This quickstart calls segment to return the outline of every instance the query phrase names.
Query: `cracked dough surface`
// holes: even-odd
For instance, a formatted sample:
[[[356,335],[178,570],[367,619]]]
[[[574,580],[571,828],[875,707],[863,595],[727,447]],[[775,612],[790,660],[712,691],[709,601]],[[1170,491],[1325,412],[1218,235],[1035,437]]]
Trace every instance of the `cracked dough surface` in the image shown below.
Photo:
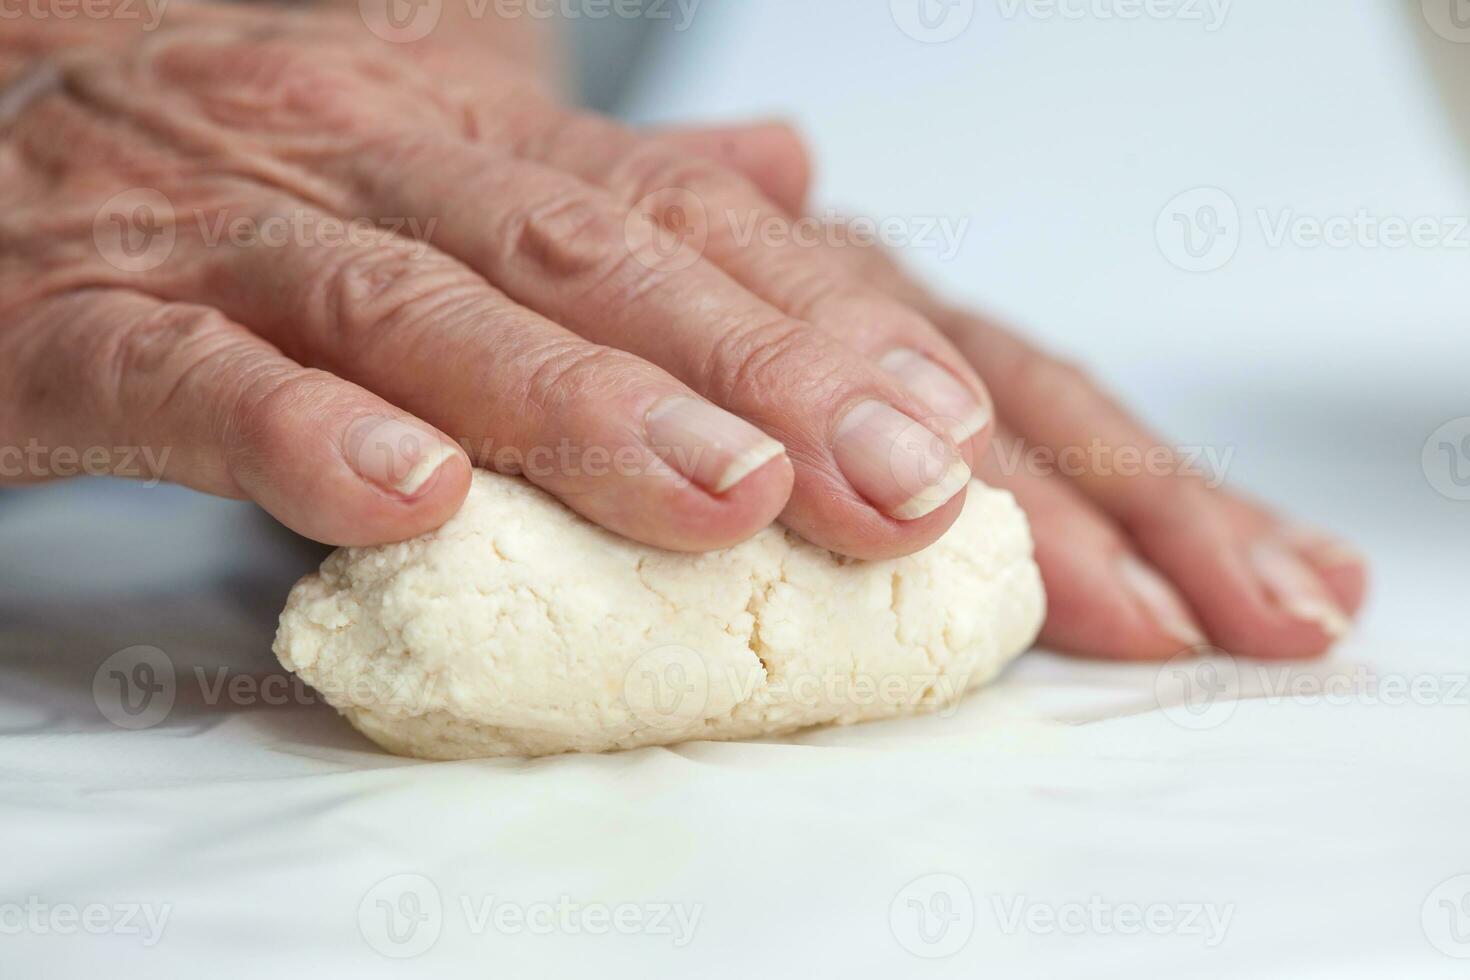
[[[456,517],[431,535],[389,546],[338,550],[292,590],[273,648],[283,664],[316,689],[365,735],[393,753],[430,759],[593,752],[694,740],[754,738],[827,723],[848,723],[937,709],[991,678],[1034,640],[1045,604],[1025,518],[1009,494],[972,483],[962,516],[942,539],[915,556],[868,563],[831,555],[775,525],[731,549],[701,555],[673,554],[633,543],[584,520],[549,495],[521,480],[477,470],[465,505]]]

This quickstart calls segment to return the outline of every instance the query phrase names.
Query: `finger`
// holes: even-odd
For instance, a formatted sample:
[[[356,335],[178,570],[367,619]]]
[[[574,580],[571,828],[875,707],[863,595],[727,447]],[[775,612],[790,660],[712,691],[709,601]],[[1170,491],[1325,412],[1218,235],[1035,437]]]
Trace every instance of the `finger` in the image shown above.
[[[781,511],[790,493],[791,471],[780,444],[637,357],[592,344],[512,302],[459,262],[381,229],[344,236],[340,221],[286,200],[225,213],[264,231],[282,217],[295,229],[284,241],[221,242],[185,255],[174,290],[207,292],[223,309],[285,346],[302,360],[351,379],[449,432],[479,465],[523,475],[593,521],[628,537],[669,549],[701,551],[730,546],[770,524]]]
[[[707,159],[742,174],[761,192],[793,218],[803,215],[811,178],[810,159],[801,140],[792,128],[779,122],[704,129],[673,129],[656,133],[661,142],[681,151]],[[989,437],[987,422],[995,416],[990,396],[983,383],[968,390],[949,373],[952,365],[942,366],[932,357],[911,347],[894,347],[881,354],[878,363],[940,415],[961,421],[951,426],[951,436],[961,443],[971,439],[970,451],[983,454]],[[849,235],[838,236],[842,244],[829,253],[849,271],[849,277],[874,286],[891,286],[896,277],[887,274],[876,280],[867,275],[876,268],[888,273],[888,263],[874,262],[869,254],[882,251]],[[921,346],[929,350],[945,346],[933,335],[923,331]],[[885,288],[889,296],[903,296],[897,289]]]
[[[1050,648],[1096,657],[1125,660],[1161,659],[1208,642],[1187,603],[1159,572],[1134,551],[1121,531],[1064,480],[1008,464],[1016,456],[1014,437],[998,430],[991,449],[977,464],[977,474],[985,483],[1011,491],[1030,519],[1038,563],[1048,599],[1048,610],[1040,641]]]
[[[811,158],[801,138],[791,126],[777,121],[720,127],[655,130],[650,133],[679,150],[711,160],[745,176],[771,201],[792,217],[805,214],[812,178]]]
[[[333,545],[365,545],[406,539],[438,527],[458,510],[469,485],[469,463],[449,439],[367,391],[319,371],[305,369],[244,328],[210,308],[163,302],[126,290],[91,289],[70,293],[38,303],[7,331],[7,358],[17,409],[0,435],[0,444],[33,443],[51,465],[99,446],[113,459],[115,475],[168,480],[214,494],[252,499],[298,533]]]
[[[1207,484],[1204,473],[1169,450],[1162,441],[1142,427],[1079,370],[974,317],[952,313],[940,321],[987,378],[1006,411],[1007,422],[1032,445],[1043,447],[1060,460],[1068,453],[1074,461],[1064,474],[1097,506],[1124,527],[1144,554],[1179,587],[1200,617],[1211,639],[1233,654],[1278,658],[1319,655],[1348,628],[1347,612],[1314,568],[1281,539],[1275,520]]]
[[[893,374],[936,418],[944,419],[950,436],[968,451],[979,452],[988,436],[989,398],[977,374],[922,314],[857,277],[830,253],[847,248],[847,242],[827,242],[826,226],[806,218],[797,222],[739,173],[684,149],[679,142],[645,138],[595,115],[552,115],[536,135],[523,141],[521,150],[531,159],[565,170],[660,220],[670,213],[692,215],[701,253],[751,291],[787,314],[840,337],[851,349],[874,362],[904,365]]]
[[[1296,553],[1283,558],[1275,547],[1276,522],[1263,512],[1254,521],[1224,513],[1233,499],[1224,494],[1189,492],[1178,479],[1162,481],[1187,517],[1203,508],[1211,510],[1213,521],[1201,521],[1181,532],[1154,535],[1169,567],[1185,570],[1190,594],[1210,599],[1217,634],[1234,648],[1263,655],[1290,656],[1319,652],[1346,627],[1342,609],[1351,614],[1359,609],[1366,591],[1366,561],[1359,555],[1324,534],[1286,536],[1286,544]],[[1113,452],[1125,445],[1137,451],[1162,451],[1159,441],[1145,432],[1081,375],[1062,367],[1066,382],[1052,384],[1052,394],[1080,396],[1084,405],[1067,412],[1068,398],[1026,397],[1024,364],[1055,363],[1002,331],[989,335],[989,325],[942,307],[904,275],[879,248],[845,249],[836,254],[853,272],[907,302],[970,343],[962,345],[1006,405],[1008,419],[1015,403],[1023,433],[1041,432],[1040,444],[1054,451],[1095,444],[1088,427],[1095,419],[1110,423],[1118,443],[1098,443]],[[1160,490],[1131,481],[1114,481],[1115,492],[1102,498],[1132,527],[1167,524],[1155,508]],[[1233,589],[1212,592],[1211,578],[1228,565]],[[1248,565],[1257,566],[1257,575],[1241,574],[1242,552]],[[728,158],[740,162],[753,153],[727,150]],[[730,132],[721,137],[727,142],[741,142],[741,133]],[[1070,431],[1061,437],[1050,431],[1067,424]],[[1086,442],[1058,443],[1061,438],[1079,439],[1087,433]],[[1294,558],[1306,562],[1310,569],[1298,568]],[[1163,467],[1178,474],[1184,466]],[[696,135],[693,144],[709,142]]]
[[[1263,509],[1209,487],[1152,434],[1147,432],[1079,371],[1040,352],[1013,335],[972,316],[945,308],[907,279],[879,249],[867,249],[843,256],[863,263],[862,273],[932,316],[982,372],[1028,448],[1044,448],[1057,469],[1136,541],[1141,553],[1175,584],[1202,620],[1211,639],[1233,652],[1266,657],[1287,657],[1320,654],[1348,625],[1344,610],[1356,611],[1366,586],[1365,564],[1341,545],[1309,547],[1285,540],[1276,521]],[[1055,465],[1070,453],[1072,459],[1100,458],[1104,465]]]
[[[806,149],[794,129],[782,123],[761,123],[742,126],[664,130],[654,133],[660,141],[677,150],[705,158],[741,174],[789,216],[798,217],[804,213],[811,177],[811,165]],[[877,363],[936,411],[957,418],[968,413],[968,420],[952,426],[951,434],[960,444],[978,435],[980,439],[970,448],[983,453],[988,436],[983,430],[994,411],[983,384],[970,391],[933,360],[910,347],[894,347],[884,352]],[[848,235],[837,236],[842,245],[830,249],[831,255],[849,271],[849,278],[878,286],[866,275],[875,266],[864,253],[880,251]],[[925,332],[921,346],[939,342],[936,335]],[[896,290],[887,289],[888,295],[900,295]]]
[[[1358,613],[1366,598],[1368,587],[1368,563],[1364,554],[1327,532],[1303,526],[1288,526],[1282,533],[1289,546],[1314,569],[1332,593],[1337,605],[1351,616]]]
[[[397,143],[391,153],[356,153],[348,180],[364,197],[352,204],[375,213],[436,217],[432,238],[438,246],[461,258],[514,299],[586,338],[657,363],[706,398],[765,430],[786,446],[795,466],[795,489],[781,519],[792,529],[828,549],[868,559],[910,553],[936,540],[957,516],[970,471],[940,424],[925,427],[931,412],[874,364],[833,337],[770,306],[713,265],[679,250],[658,253],[659,236],[605,194],[563,174],[460,144],[424,140],[416,151]]]

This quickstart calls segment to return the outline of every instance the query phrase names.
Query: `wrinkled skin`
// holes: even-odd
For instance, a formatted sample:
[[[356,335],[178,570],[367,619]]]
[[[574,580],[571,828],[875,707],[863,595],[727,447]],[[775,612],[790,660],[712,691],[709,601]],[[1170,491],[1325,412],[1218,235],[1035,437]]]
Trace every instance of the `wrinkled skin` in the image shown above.
[[[1052,605],[1044,639],[1055,647],[1115,658],[1165,657],[1207,639],[1236,653],[1276,657],[1321,653],[1364,598],[1363,561],[1324,535],[1284,529],[1267,510],[1187,475],[1036,474],[1017,470],[994,445],[1154,447],[1159,444],[1079,372],[984,319],[946,307],[871,249],[740,237],[730,220],[787,223],[800,212],[809,168],[799,140],[782,126],[646,134],[561,106],[536,67],[453,30],[409,45],[377,38],[354,12],[199,7],[172,9],[155,32],[102,23],[16,23],[0,28],[7,93],[0,105],[0,447],[28,447],[27,467],[0,467],[0,481],[24,482],[64,475],[59,447],[145,447],[148,470],[119,451],[105,468],[254,500],[297,531],[335,545],[401,540],[441,525],[464,499],[472,463],[522,473],[590,519],[632,538],[675,550],[704,550],[736,543],[777,518],[817,544],[862,559],[910,554],[941,536],[962,507],[964,471],[1015,491],[1032,518]]]

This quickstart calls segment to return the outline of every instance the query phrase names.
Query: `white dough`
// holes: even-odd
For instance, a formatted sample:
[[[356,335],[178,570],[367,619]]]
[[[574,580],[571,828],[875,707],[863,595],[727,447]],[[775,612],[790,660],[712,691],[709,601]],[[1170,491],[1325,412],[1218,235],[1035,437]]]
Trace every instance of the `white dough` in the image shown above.
[[[940,541],[918,554],[892,561],[862,562],[831,555],[775,525],[731,549],[700,555],[675,554],[632,543],[585,520],[542,491],[518,479],[477,471],[464,509],[439,531],[402,544],[339,550],[294,588],[281,618],[274,649],[283,664],[315,688],[366,735],[393,753],[431,759],[593,752],[695,740],[753,738],[818,725],[889,717],[950,705],[968,688],[988,681],[1032,642],[1042,621],[1044,598],[1026,520],[1009,494],[972,483],[962,516]]]

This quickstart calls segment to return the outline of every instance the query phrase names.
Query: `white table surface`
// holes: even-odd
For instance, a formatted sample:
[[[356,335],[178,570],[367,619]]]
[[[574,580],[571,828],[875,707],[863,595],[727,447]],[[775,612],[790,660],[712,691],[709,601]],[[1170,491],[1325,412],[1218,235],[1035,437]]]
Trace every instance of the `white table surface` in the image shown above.
[[[1033,653],[952,716],[821,731],[761,744],[701,744],[608,756],[425,765],[382,755],[324,708],[282,691],[268,645],[287,589],[322,554],[247,507],[168,489],[88,481],[0,496],[0,977],[244,977],[854,976],[1061,977],[1460,977],[1470,964],[1470,842],[1470,695],[1466,632],[1470,505],[1437,492],[1449,474],[1421,466],[1421,447],[1439,425],[1470,414],[1465,287],[1470,248],[1271,247],[1255,214],[1463,216],[1467,176],[1405,16],[1388,3],[1236,1],[1216,32],[1188,22],[1004,17],[1009,5],[980,1],[967,32],[947,45],[920,44],[898,31],[886,5],[743,0],[701,8],[691,29],[668,41],[629,109],[642,120],[783,112],[809,129],[823,165],[818,199],[882,215],[967,215],[973,228],[956,258],[914,257],[925,274],[1084,358],[1181,443],[1233,448],[1231,478],[1359,541],[1375,559],[1375,596],[1361,629],[1328,663],[1273,669],[1236,663],[1239,699],[1217,698],[1200,715],[1172,706],[1170,674]],[[1155,221],[1173,195],[1201,185],[1224,189],[1243,216],[1236,257],[1208,274],[1174,268],[1155,236]],[[172,709],[149,728],[121,729],[104,660],[137,645],[163,652]],[[595,935],[569,908],[628,915],[626,931]],[[1131,929],[1130,913],[1154,915],[1155,931]],[[513,928],[517,911],[552,929]],[[93,915],[93,935],[66,917]]]

